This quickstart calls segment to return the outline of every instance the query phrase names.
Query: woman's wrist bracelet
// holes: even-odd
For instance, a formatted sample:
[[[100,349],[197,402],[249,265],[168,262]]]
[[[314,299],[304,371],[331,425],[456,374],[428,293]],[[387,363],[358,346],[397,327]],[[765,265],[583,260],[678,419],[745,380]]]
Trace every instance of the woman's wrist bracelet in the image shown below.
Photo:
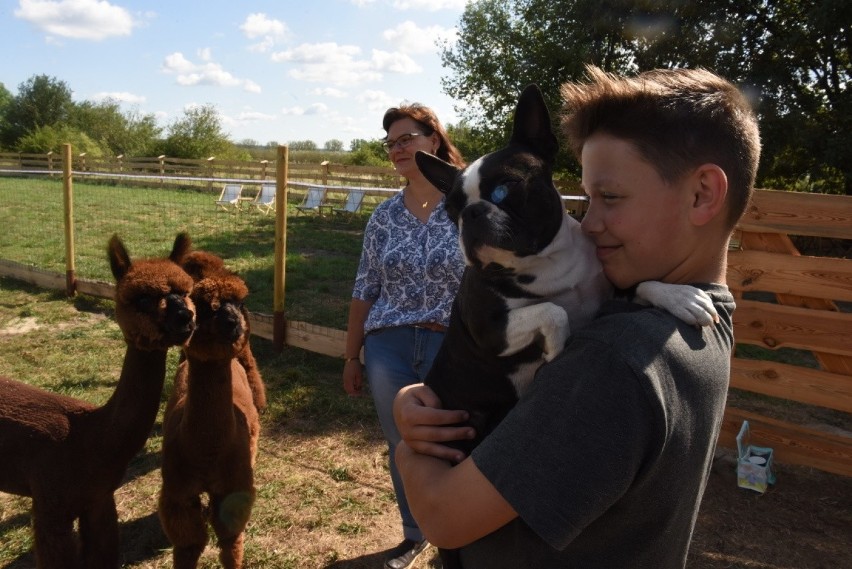
[[[360,361],[360,357],[358,356],[354,356],[356,357],[349,357],[345,358],[345,362],[347,363],[351,361]]]

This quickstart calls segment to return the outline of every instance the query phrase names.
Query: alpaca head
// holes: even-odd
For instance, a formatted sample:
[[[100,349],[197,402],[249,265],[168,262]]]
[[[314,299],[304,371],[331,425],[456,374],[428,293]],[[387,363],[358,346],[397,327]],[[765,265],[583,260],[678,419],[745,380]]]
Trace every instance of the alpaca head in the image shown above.
[[[186,350],[188,355],[202,360],[231,359],[243,350],[249,340],[250,331],[247,311],[243,304],[248,292],[248,288],[240,277],[225,268],[220,258],[205,252],[197,251],[188,255],[183,265],[196,280],[191,296],[197,311],[196,322],[197,328]]]
[[[192,245],[187,234],[181,233],[176,237],[171,254],[166,259],[143,259],[132,262],[121,240],[115,235],[109,240],[108,253],[112,271],[116,280],[115,299],[116,320],[128,344],[144,350],[165,350],[172,346],[186,344],[195,329],[193,304],[189,296],[193,286],[192,278],[179,266]]]

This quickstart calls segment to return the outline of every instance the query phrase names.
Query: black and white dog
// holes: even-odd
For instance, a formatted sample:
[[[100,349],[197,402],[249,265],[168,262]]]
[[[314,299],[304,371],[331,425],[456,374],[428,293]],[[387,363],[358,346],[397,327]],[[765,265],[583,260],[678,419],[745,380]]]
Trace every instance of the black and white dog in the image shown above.
[[[449,216],[459,227],[460,243],[467,265],[452,308],[449,328],[425,382],[438,394],[445,409],[466,409],[477,434],[475,440],[452,443],[468,453],[506,416],[541,365],[557,356],[563,348],[571,328],[577,329],[590,321],[603,301],[613,295],[613,288],[604,275],[591,241],[581,231],[579,222],[567,214],[551,177],[558,144],[552,130],[548,110],[538,86],[532,85],[524,90],[517,103],[510,145],[484,156],[462,171],[428,153],[418,152],[415,159],[423,175],[446,195],[445,203]],[[716,317],[710,298],[695,287],[650,281],[637,285],[635,299],[663,308],[690,324],[710,325]]]

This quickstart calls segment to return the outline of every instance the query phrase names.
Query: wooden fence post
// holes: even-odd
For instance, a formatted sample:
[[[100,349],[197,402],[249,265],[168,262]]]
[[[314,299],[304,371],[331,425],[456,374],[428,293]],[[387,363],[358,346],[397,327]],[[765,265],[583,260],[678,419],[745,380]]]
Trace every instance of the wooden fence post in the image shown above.
[[[274,266],[273,317],[273,346],[275,350],[282,351],[286,341],[286,320],[284,311],[285,301],[286,266],[287,205],[288,189],[287,182],[289,173],[288,168],[289,150],[287,145],[280,145],[277,150],[276,173],[276,212]]]
[[[215,156],[211,156],[207,158],[206,169],[207,177],[212,179],[213,175],[213,161],[215,160]],[[208,180],[207,185],[207,190],[212,192],[213,188],[213,184],[212,180]]]
[[[73,205],[72,155],[72,151],[71,144],[65,143],[63,146],[63,186],[64,208],[65,247],[66,281],[66,294],[69,296],[74,296],[76,292],[75,259]]]

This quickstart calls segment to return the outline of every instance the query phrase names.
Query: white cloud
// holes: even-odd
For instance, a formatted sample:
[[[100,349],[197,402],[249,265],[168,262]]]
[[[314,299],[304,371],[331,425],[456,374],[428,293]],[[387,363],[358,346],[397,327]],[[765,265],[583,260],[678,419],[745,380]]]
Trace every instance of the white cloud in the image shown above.
[[[251,122],[273,120],[277,117],[273,114],[264,113],[257,111],[243,111],[235,117],[236,120],[242,122]]]
[[[393,0],[392,5],[395,9],[402,10],[419,10],[435,12],[435,11],[452,10],[460,12],[464,11],[467,0]]]
[[[400,53],[394,53],[378,50],[373,50],[371,63],[376,70],[402,74],[412,74],[421,72],[422,68],[408,55]]]
[[[275,62],[295,63],[297,67],[289,71],[289,76],[302,81],[330,83],[334,85],[349,85],[369,81],[376,81],[382,78],[382,74],[375,70],[372,62],[365,60],[358,60],[354,58],[362,52],[358,46],[350,45],[341,45],[331,42],[314,44],[303,44],[292,49],[272,54],[271,59]]]
[[[16,17],[29,22],[50,35],[68,38],[99,41],[114,36],[129,36],[136,24],[127,10],[103,0],[20,0],[18,9],[13,12]]]
[[[388,108],[399,105],[397,101],[383,91],[377,90],[365,90],[360,93],[356,99],[358,102],[366,106],[369,111],[376,113],[386,111]]]
[[[328,113],[328,107],[322,103],[314,103],[305,108],[298,106],[281,109],[284,115],[293,115],[297,116],[310,115],[319,115]]]
[[[249,46],[249,50],[262,53],[270,51],[276,44],[287,39],[290,32],[288,26],[280,20],[268,18],[266,14],[262,13],[251,13],[240,27],[246,37],[251,40],[259,39],[260,41]]]
[[[456,41],[458,33],[456,28],[446,28],[439,26],[420,27],[412,21],[408,20],[399,24],[394,28],[385,30],[382,34],[385,40],[389,42],[395,49],[403,53],[438,53],[437,42],[442,41],[447,41],[452,44]]]
[[[339,45],[332,42],[313,44],[303,44],[289,50],[273,53],[270,58],[275,62],[293,63],[297,66],[289,71],[289,76],[298,80],[329,83],[336,85],[349,85],[381,80],[385,72],[404,74],[420,73],[423,69],[411,57],[402,53],[394,53],[378,50],[372,50],[370,59],[356,59],[361,53],[359,46],[349,45]]]
[[[323,88],[317,88],[310,91],[310,94],[335,98],[344,98],[348,96],[346,92],[342,90],[334,88],[328,87]]]
[[[234,76],[229,72],[223,69],[220,64],[213,62],[211,53],[209,49],[199,50],[199,56],[202,62],[197,64],[190,61],[182,53],[178,52],[167,55],[164,61],[162,69],[163,73],[176,75],[176,81],[179,85],[186,86],[204,85],[226,87],[240,87],[245,91],[253,93],[260,93],[262,88],[256,83],[248,79],[241,79]]]
[[[146,102],[146,97],[126,92],[100,92],[93,95],[92,99],[96,101],[103,101],[112,100],[124,103],[139,104]]]
[[[326,43],[308,44],[304,44],[300,45],[295,48],[280,52],[272,53],[271,60],[275,62],[291,62],[305,64],[330,64],[345,63],[351,61],[354,56],[358,55],[361,51],[360,47],[352,45],[339,45],[333,42],[324,42]]]

